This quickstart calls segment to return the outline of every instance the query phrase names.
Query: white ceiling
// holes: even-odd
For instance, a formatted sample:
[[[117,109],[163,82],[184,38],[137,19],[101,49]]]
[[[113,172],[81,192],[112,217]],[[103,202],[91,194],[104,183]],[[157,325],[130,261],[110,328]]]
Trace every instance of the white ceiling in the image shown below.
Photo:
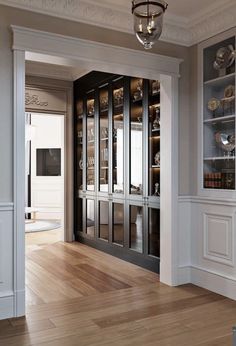
[[[167,0],[168,6],[168,12],[173,15],[176,15],[182,17],[186,20],[186,17],[194,17],[202,12],[212,8],[212,5],[216,7],[217,3],[225,4],[225,0],[219,0],[221,1],[213,0]]]
[[[168,4],[168,8],[167,13],[171,15],[171,16],[175,16],[182,17],[185,22],[187,19],[195,17],[202,14],[203,12],[216,9],[219,5],[226,5],[231,0],[165,0]],[[131,13],[132,0],[87,0],[87,3],[103,6],[109,8],[118,9],[125,12],[130,11]]]
[[[169,5],[166,13],[164,17],[164,26],[161,40],[186,46],[190,46],[235,26],[236,20],[236,0],[166,0]],[[7,5],[71,20],[90,24],[110,29],[131,33],[133,32],[132,23],[131,4],[131,0],[46,0],[0,0],[0,4]]]

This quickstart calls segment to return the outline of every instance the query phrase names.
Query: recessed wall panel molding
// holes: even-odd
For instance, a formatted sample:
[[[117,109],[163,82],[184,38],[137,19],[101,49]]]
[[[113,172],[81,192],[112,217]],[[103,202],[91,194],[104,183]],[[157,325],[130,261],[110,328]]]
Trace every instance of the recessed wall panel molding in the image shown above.
[[[234,221],[234,214],[225,214],[203,213],[204,227],[204,258],[213,261],[224,264],[230,266],[234,266],[234,247],[233,245],[234,241],[233,237]]]
[[[3,245],[3,223],[1,219],[1,212],[0,214],[0,284],[4,283],[3,282],[3,247],[2,249]]]

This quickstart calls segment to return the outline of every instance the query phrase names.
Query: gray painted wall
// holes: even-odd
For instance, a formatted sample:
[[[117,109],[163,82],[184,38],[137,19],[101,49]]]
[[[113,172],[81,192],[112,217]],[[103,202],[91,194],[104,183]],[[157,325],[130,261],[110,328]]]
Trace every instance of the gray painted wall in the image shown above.
[[[1,44],[0,49],[0,83],[1,87],[0,98],[1,111],[0,122],[0,202],[11,202],[13,199],[13,118],[12,112],[13,96],[13,63],[11,47],[12,41],[10,26],[12,24],[31,28],[46,31],[87,39],[130,48],[138,50],[142,50],[134,35],[109,30],[61,19],[0,5],[0,40]],[[190,96],[189,92],[190,88],[190,49],[171,44],[166,43],[159,41],[151,52],[184,59],[181,68],[180,91],[180,109],[179,140],[180,152],[179,157],[180,169],[179,174],[180,178],[179,185],[179,190],[180,194],[190,194],[191,190],[190,181],[190,135],[189,106]]]

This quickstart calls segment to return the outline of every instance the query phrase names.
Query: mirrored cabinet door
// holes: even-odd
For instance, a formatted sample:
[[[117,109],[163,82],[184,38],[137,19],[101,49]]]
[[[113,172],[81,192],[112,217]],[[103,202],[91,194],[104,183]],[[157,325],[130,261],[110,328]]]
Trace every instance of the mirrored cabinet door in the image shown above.
[[[108,241],[109,239],[109,202],[105,201],[99,201],[99,228],[98,237],[103,240]]]
[[[149,139],[148,143],[149,163],[148,193],[149,196],[153,196],[158,197],[160,196],[160,140],[161,136],[160,129],[161,116],[160,103],[160,85],[159,81],[155,80],[149,81],[148,102],[148,110],[149,114],[148,121],[148,135]]]
[[[143,208],[144,207],[140,206],[131,205],[129,208],[129,222],[130,226],[129,243],[129,248],[133,250],[140,253],[143,253],[143,234],[144,228],[143,230],[144,221]]]
[[[109,136],[109,124],[108,103],[109,105],[108,98],[108,86],[99,89],[99,192],[108,192],[109,169],[109,165],[108,161],[109,157],[109,148],[108,144]]]
[[[131,78],[130,81],[130,130],[129,137],[130,149],[129,147],[130,154],[130,158],[129,162],[130,168],[130,189],[129,193],[133,195],[143,195],[143,80],[139,78]]]
[[[92,199],[87,199],[86,202],[86,234],[89,236],[94,238],[95,234],[95,201]]]
[[[203,77],[203,165],[203,187],[209,189],[235,190],[235,59],[234,55],[235,45],[235,36],[204,49],[203,54],[203,66],[204,70]]]
[[[86,137],[87,144],[86,147],[86,189],[89,191],[95,191],[95,100],[94,93],[90,93],[87,98],[86,117],[86,132],[87,130]]]
[[[113,219],[112,228],[113,226],[112,233],[112,242],[118,245],[124,246],[124,205],[120,203],[113,203],[113,216],[112,214]]]
[[[160,257],[160,209],[150,208],[148,208],[148,254],[155,257]]]
[[[114,193],[123,194],[124,192],[124,82],[122,78],[113,83],[112,88],[113,88],[112,92],[113,102],[112,130],[112,138],[113,136],[112,147],[112,179],[113,183],[112,190]]]
[[[77,184],[77,189],[79,190],[83,190],[83,116],[84,106],[83,99],[79,99],[76,105],[76,135],[77,133],[76,141],[76,152],[77,158],[76,156],[77,168],[76,172],[77,174],[76,178]]]

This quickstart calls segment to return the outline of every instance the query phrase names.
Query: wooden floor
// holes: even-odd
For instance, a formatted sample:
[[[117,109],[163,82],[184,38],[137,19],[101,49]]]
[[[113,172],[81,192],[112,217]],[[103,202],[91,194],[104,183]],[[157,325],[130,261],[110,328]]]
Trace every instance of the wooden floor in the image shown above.
[[[236,302],[230,300],[191,285],[187,285],[176,288],[171,288],[159,283],[157,275],[148,271],[110,256],[81,244],[67,244],[53,241],[57,238],[50,235],[47,244],[41,240],[39,235],[31,237],[27,234],[27,313],[26,318],[14,319],[0,321],[0,345],[7,346],[13,345],[20,346],[28,345],[61,346],[155,346],[193,346],[197,345],[206,346],[232,346],[231,333],[232,326],[236,324]]]

